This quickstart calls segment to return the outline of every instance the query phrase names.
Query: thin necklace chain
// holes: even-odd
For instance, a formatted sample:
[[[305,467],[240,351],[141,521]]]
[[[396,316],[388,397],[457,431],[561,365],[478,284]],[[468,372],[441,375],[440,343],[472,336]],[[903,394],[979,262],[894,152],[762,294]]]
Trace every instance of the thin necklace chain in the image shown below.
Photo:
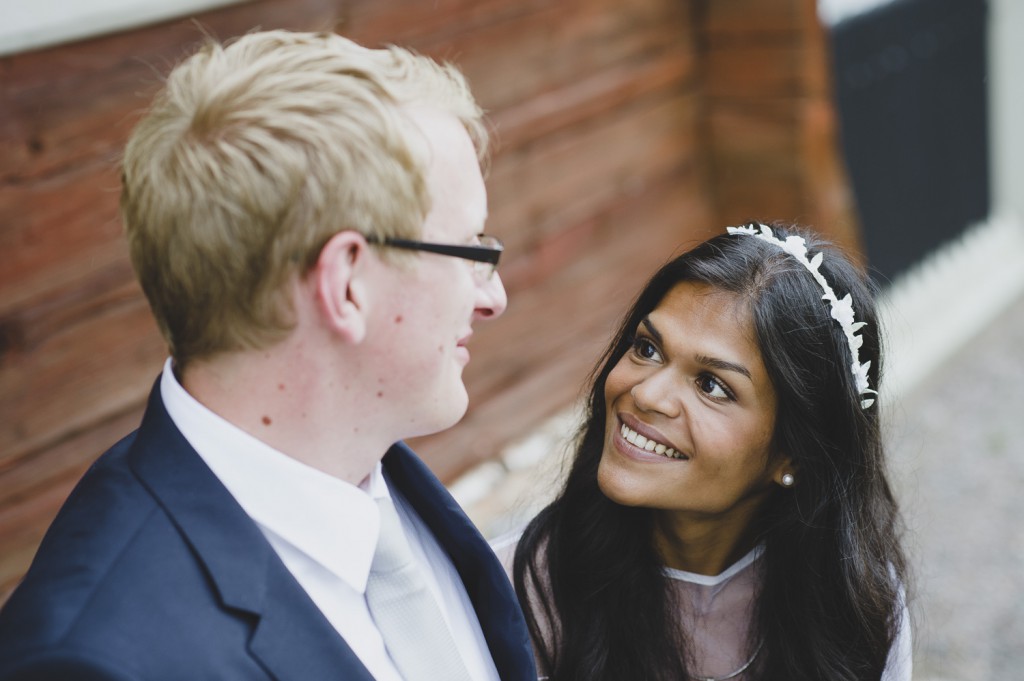
[[[759,654],[764,644],[763,638],[751,657],[740,667],[736,670],[724,676],[717,677],[693,675],[689,677],[695,681],[727,681],[738,676],[748,669],[753,663]]]

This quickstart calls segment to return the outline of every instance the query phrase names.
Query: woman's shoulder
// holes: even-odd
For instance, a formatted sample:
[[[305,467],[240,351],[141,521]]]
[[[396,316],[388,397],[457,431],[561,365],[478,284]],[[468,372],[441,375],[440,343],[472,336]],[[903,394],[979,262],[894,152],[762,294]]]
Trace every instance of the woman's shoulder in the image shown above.
[[[523,577],[523,586],[525,593],[519,593],[517,588],[517,594],[538,629],[533,634],[539,636],[544,645],[551,645],[555,632],[560,630],[557,620],[550,609],[551,597],[549,576],[546,571],[546,563],[544,552],[547,540],[543,538],[535,548],[534,559]],[[497,556],[510,580],[515,581],[513,571],[516,551],[523,537],[525,527],[514,530],[490,540],[490,546]],[[538,656],[537,660],[538,672],[544,674],[544,664]]]
[[[489,542],[490,547],[497,557],[505,570],[506,574],[511,578],[516,549],[524,529],[520,527],[492,539]]]

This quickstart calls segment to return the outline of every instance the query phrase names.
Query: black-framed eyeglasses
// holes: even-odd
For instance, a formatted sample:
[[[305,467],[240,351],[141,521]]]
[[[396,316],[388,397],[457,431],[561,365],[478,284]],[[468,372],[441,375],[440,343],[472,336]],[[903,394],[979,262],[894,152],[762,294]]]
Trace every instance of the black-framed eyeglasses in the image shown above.
[[[474,273],[483,280],[489,280],[493,275],[498,265],[504,246],[501,240],[491,235],[480,234],[475,237],[480,244],[466,245],[444,244],[412,240],[388,238],[382,239],[371,236],[367,236],[367,242],[371,244],[408,250],[414,250],[471,260],[474,264]]]

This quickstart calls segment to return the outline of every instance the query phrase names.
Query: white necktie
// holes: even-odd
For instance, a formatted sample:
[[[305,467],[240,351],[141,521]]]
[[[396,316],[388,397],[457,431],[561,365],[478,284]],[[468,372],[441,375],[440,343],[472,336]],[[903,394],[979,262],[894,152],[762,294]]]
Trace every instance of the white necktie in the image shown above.
[[[448,626],[413,557],[391,498],[384,497],[377,500],[381,519],[380,534],[367,585],[365,598],[391,658],[406,681],[471,681]]]

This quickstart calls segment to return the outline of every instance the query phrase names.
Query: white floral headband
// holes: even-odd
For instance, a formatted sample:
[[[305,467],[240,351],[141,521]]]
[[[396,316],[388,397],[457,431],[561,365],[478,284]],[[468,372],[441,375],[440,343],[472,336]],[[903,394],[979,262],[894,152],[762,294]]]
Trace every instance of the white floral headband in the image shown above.
[[[874,403],[875,399],[864,396],[878,393],[869,387],[868,374],[871,362],[859,363],[859,349],[863,343],[863,338],[856,334],[867,322],[856,322],[852,305],[852,299],[849,293],[842,299],[838,298],[824,276],[818,271],[824,255],[820,252],[810,260],[807,259],[806,241],[801,236],[789,236],[783,241],[776,237],[768,226],[752,224],[744,227],[727,227],[729,235],[744,235],[753,236],[776,245],[797,259],[812,275],[824,291],[823,299],[829,302],[832,316],[840,325],[844,332],[848,342],[852,357],[851,371],[854,377],[858,392],[862,399],[860,403],[862,409],[866,409]]]

